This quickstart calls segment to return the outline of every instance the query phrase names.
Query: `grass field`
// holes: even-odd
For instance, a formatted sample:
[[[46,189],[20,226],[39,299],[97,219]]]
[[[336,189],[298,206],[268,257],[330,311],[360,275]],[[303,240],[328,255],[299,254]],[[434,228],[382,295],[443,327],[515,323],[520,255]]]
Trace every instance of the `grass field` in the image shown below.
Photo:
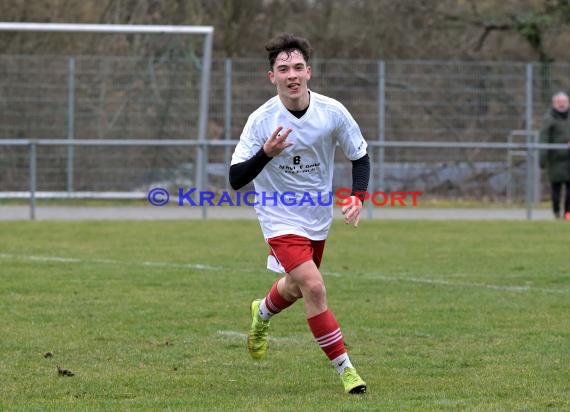
[[[269,353],[261,362],[249,359],[244,338],[250,321],[248,311],[250,299],[262,296],[276,278],[264,269],[266,248],[256,221],[220,221],[134,222],[0,222],[0,410],[226,410],[237,411],[570,410],[570,224],[563,222],[472,222],[364,221],[357,230],[335,221],[326,249],[323,269],[330,305],[341,324],[353,361],[370,386],[367,396],[345,396],[337,375],[312,339],[300,303],[273,319]],[[76,376],[58,376],[57,366],[71,370]]]

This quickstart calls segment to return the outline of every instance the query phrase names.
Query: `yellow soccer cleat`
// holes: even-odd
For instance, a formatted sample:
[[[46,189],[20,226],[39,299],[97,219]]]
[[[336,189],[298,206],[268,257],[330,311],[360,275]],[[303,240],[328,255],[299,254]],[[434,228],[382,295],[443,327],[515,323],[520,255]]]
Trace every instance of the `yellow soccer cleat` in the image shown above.
[[[344,371],[341,377],[344,387],[345,393],[350,394],[362,394],[366,393],[367,387],[366,383],[364,381],[358,374],[354,368],[347,367]]]
[[[268,333],[270,324],[270,320],[262,320],[259,314],[259,309],[261,301],[259,298],[251,302],[252,323],[248,335],[248,349],[250,354],[253,359],[261,359],[265,354],[268,347]]]

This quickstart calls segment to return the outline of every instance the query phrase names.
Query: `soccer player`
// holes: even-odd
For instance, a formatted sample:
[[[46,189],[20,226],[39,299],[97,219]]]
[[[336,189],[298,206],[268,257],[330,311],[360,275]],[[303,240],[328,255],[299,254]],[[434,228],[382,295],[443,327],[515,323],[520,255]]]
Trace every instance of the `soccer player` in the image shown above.
[[[362,208],[361,200],[356,194],[367,191],[370,169],[367,145],[356,122],[344,106],[337,101],[308,89],[308,82],[311,77],[311,68],[308,64],[312,50],[306,39],[286,33],[275,37],[266,44],[270,68],[268,75],[270,82],[276,86],[277,94],[250,115],[233,154],[229,174],[230,185],[237,190],[253,180],[258,197],[255,207],[264,237],[269,245],[268,269],[285,274],[271,288],[264,299],[256,299],[251,304],[252,323],[248,335],[248,349],[254,360],[263,357],[267,350],[270,319],[293,304],[296,300],[303,298],[308,324],[317,342],[340,375],[346,393],[365,393],[367,386],[353,366],[345,348],[342,333],[333,312],[328,308],[324,281],[319,269],[322,260],[325,242],[333,217],[332,198],[328,205],[313,205],[300,202],[294,205],[284,204],[275,193],[294,193],[298,199],[307,193],[314,199],[331,191],[335,147],[338,143],[348,159],[352,161],[353,194],[342,210],[347,224],[358,225]]]

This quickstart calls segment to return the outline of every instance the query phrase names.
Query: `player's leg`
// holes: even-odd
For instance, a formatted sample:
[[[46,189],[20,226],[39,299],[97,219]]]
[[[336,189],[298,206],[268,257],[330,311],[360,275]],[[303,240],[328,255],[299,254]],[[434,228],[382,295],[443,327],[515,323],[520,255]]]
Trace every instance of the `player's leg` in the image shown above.
[[[250,354],[254,359],[258,359],[264,356],[268,347],[268,336],[271,317],[279,313],[293,304],[300,296],[300,292],[297,286],[285,276],[276,281],[263,299],[256,299],[251,304],[251,311],[252,321],[248,335],[248,350]]]
[[[309,240],[300,236],[294,235],[285,235],[272,238],[267,240],[270,247],[270,257],[275,259],[278,265],[287,273],[290,269],[307,260],[311,260],[313,251]],[[297,284],[287,274],[275,283],[268,293],[265,298],[260,301],[260,315],[262,320],[268,320],[273,316],[292,305],[297,300],[303,296]]]
[[[252,320],[248,335],[248,350],[250,354],[254,359],[258,359],[264,356],[267,351],[268,345],[268,338],[270,322],[271,317],[286,309],[302,296],[298,286],[286,275],[278,280],[271,288],[264,298],[254,300],[251,304],[251,312]],[[295,248],[298,243],[297,237],[287,236],[281,236],[281,237],[268,240],[268,243],[279,250],[279,255],[283,256],[283,263],[279,262],[287,268],[299,259],[303,259],[304,254],[308,254],[308,250],[300,250],[300,253],[295,253]],[[276,253],[273,248],[269,254],[277,259]],[[293,253],[282,252],[290,248],[293,249]],[[307,259],[311,258],[309,253]]]
[[[329,359],[341,377],[346,393],[366,393],[366,384],[357,373],[352,364],[345,347],[340,327],[334,315],[327,305],[325,284],[315,260],[303,262],[288,273],[298,286],[303,296],[307,317],[308,325],[320,347]]]
[[[319,270],[314,261],[310,260],[302,263],[289,272],[289,277],[299,289],[304,299],[305,310],[308,318],[315,316],[327,310],[326,294],[326,290],[324,282]]]
[[[560,218],[560,199],[561,189],[562,185],[561,182],[551,182],[551,192],[552,208],[555,218]]]
[[[259,312],[261,319],[268,320],[273,316],[279,313],[289,307],[298,299],[302,297],[301,292],[297,285],[288,276],[284,276],[274,283],[272,287],[264,298],[260,302],[260,312]]]

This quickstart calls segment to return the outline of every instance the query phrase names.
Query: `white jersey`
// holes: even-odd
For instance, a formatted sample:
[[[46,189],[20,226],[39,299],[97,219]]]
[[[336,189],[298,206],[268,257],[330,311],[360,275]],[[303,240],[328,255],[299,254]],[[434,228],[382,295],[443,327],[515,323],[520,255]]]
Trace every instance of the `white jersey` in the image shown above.
[[[334,201],[331,197],[335,147],[338,142],[348,160],[357,160],[366,154],[367,145],[357,124],[345,107],[338,101],[310,91],[310,104],[305,114],[300,118],[296,118],[282,103],[278,96],[273,97],[250,115],[232,157],[232,165],[248,160],[257,153],[278,126],[293,129],[286,140],[293,144],[271,160],[254,180],[255,192],[255,207],[265,239],[287,234],[294,234],[306,237],[312,240],[322,240],[326,238],[332,222]]]

